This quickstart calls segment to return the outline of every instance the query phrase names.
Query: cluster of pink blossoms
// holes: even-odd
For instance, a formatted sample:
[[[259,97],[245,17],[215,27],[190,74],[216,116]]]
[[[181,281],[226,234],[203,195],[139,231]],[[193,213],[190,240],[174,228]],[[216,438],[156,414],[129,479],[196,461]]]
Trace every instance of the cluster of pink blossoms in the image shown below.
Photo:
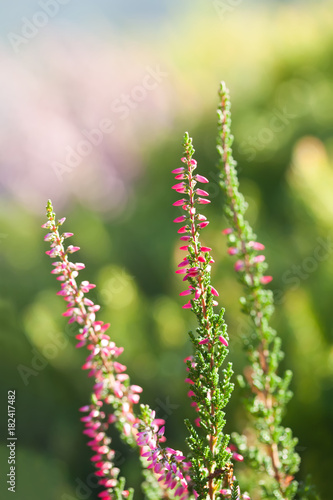
[[[105,500],[112,500],[112,489],[118,484],[117,477],[119,471],[112,464],[112,458],[114,451],[109,448],[110,439],[105,432],[109,423],[118,422],[125,437],[134,439],[137,431],[134,425],[139,421],[133,411],[133,405],[138,403],[140,399],[139,393],[143,391],[140,386],[129,384],[129,376],[125,372],[127,367],[115,360],[123,351],[123,347],[117,347],[106,332],[110,325],[96,319],[96,312],[101,308],[84,295],[96,286],[84,280],[79,286],[76,281],[79,271],[86,267],[81,263],[73,263],[68,260],[68,254],[78,251],[79,247],[69,245],[66,250],[63,243],[66,238],[73,236],[73,233],[59,233],[59,227],[64,223],[65,217],[56,222],[52,206],[49,201],[47,209],[48,221],[42,227],[50,231],[44,238],[51,243],[51,249],[45,253],[51,257],[60,259],[53,263],[54,268],[51,272],[58,275],[57,280],[61,281],[61,289],[57,294],[62,296],[67,303],[67,309],[62,315],[69,318],[68,323],[77,322],[81,327],[76,337],[79,341],[76,347],[86,346],[90,352],[82,368],[89,371],[89,376],[94,377],[95,381],[93,389],[93,404],[82,408],[81,411],[89,411],[88,416],[82,418],[86,428],[83,432],[91,438],[88,444],[97,454],[92,459],[97,469],[96,474],[99,478],[99,483],[107,489],[98,495]],[[110,414],[107,421],[102,423],[105,418],[105,414],[101,409],[104,403],[113,405],[114,412]],[[128,491],[124,490],[123,497],[127,497]]]
[[[155,413],[153,410],[151,413],[152,425],[147,425],[137,433],[136,439],[138,444],[141,448],[141,456],[145,458],[149,463],[146,469],[151,469],[157,477],[162,486],[170,491],[175,489],[174,495],[180,497],[180,500],[186,500],[189,495],[188,485],[190,481],[190,477],[187,473],[191,466],[191,462],[188,462],[182,452],[169,447],[163,448],[159,444],[165,441],[164,433],[166,428],[163,426],[159,428],[160,420],[155,418]]]
[[[257,255],[250,259],[248,254],[249,250],[262,251],[266,248],[262,243],[256,241],[252,241],[246,242],[241,240],[239,246],[229,246],[228,250],[228,254],[232,256],[240,253],[243,254],[243,258],[236,261],[234,268],[236,272],[242,271],[249,272],[251,266],[261,263],[265,261],[265,256],[262,254]],[[266,275],[260,277],[260,283],[264,285],[269,283],[273,280],[272,276]],[[225,228],[221,233],[225,235],[230,235],[235,231],[231,228]]]
[[[65,221],[65,217],[56,222],[51,202],[48,202],[47,210],[48,220],[42,227],[50,231],[44,239],[50,243],[51,249],[45,253],[52,258],[58,258],[51,273],[58,275],[56,280],[61,281],[61,289],[58,293],[67,303],[67,309],[63,314],[70,323],[77,322],[81,327],[76,337],[78,341],[76,347],[86,346],[90,353],[81,369],[89,370],[88,376],[94,377],[92,404],[82,407],[80,411],[89,413],[81,419],[86,427],[83,433],[91,439],[88,443],[95,454],[91,459],[97,469],[95,473],[99,478],[99,484],[105,488],[98,496],[104,500],[113,500],[112,490],[118,486],[119,469],[114,466],[112,461],[116,452],[110,448],[111,439],[105,434],[110,424],[114,423],[118,424],[125,440],[131,443],[135,442],[140,446],[142,457],[147,449],[137,428],[142,422],[134,413],[133,406],[139,403],[142,390],[140,386],[130,384],[129,376],[126,372],[127,367],[116,360],[123,352],[123,347],[117,347],[106,333],[110,325],[96,319],[96,312],[101,308],[84,295],[96,286],[84,280],[79,286],[76,279],[80,270],[84,269],[84,264],[70,262],[67,255],[80,250],[77,246],[70,245],[65,249],[63,242],[74,233],[59,233],[59,228]],[[150,464],[147,468],[153,468],[154,474],[170,488],[177,486],[176,495],[187,499],[187,483],[181,471],[187,470],[189,464],[185,461],[180,469],[176,464],[186,458],[176,450],[156,453],[157,447],[153,459],[154,467]],[[151,427],[151,442],[162,443],[161,433],[157,436],[159,425],[164,424],[163,420],[154,418]],[[103,404],[112,405],[113,411],[107,417],[103,409]],[[122,495],[125,499],[129,494],[128,490],[123,490]]]
[[[187,244],[179,248],[184,251],[189,251],[189,244],[193,247],[194,253],[192,257],[188,256],[183,259],[178,266],[177,274],[184,274],[183,282],[193,277],[197,279],[197,286],[189,285],[188,289],[180,293],[181,296],[194,294],[194,299],[197,300],[205,295],[205,289],[203,283],[202,276],[204,269],[209,272],[210,266],[214,261],[209,254],[212,248],[201,245],[198,238],[200,230],[207,226],[209,222],[205,216],[196,212],[196,204],[207,204],[211,201],[208,199],[209,193],[200,188],[196,188],[196,183],[209,183],[207,178],[198,174],[194,176],[194,171],[197,166],[196,160],[190,158],[182,157],[182,162],[186,164],[186,167],[180,167],[171,172],[176,175],[175,179],[184,181],[171,187],[178,193],[188,195],[187,199],[183,198],[172,204],[175,206],[181,206],[183,210],[187,212],[187,215],[182,215],[174,220],[175,223],[187,223],[177,231],[181,235],[179,239]],[[218,293],[214,287],[210,287],[211,294],[218,297]],[[192,308],[191,300],[182,307],[185,308]],[[217,305],[217,301],[214,301],[213,305]]]
[[[180,296],[194,295],[194,300],[201,302],[201,307],[205,316],[207,309],[207,292],[216,297],[220,296],[217,291],[212,285],[206,286],[204,282],[204,273],[210,273],[211,268],[210,264],[214,263],[214,259],[210,256],[211,248],[200,244],[199,237],[200,230],[207,226],[209,222],[205,216],[196,212],[196,204],[207,204],[211,201],[208,199],[209,193],[200,188],[196,188],[196,183],[209,183],[208,179],[200,174],[194,175],[194,171],[198,165],[195,159],[183,157],[182,162],[186,164],[186,167],[180,167],[171,172],[176,175],[175,179],[184,181],[171,187],[179,193],[186,194],[188,198],[183,198],[173,203],[174,206],[180,206],[188,213],[177,218],[173,221],[176,223],[186,222],[186,225],[181,227],[177,232],[181,234],[180,241],[187,241],[187,245],[180,247],[180,250],[188,252],[190,247],[193,251],[180,262],[176,271],[177,274],[184,274],[183,281],[191,280],[193,284],[189,285],[188,289],[180,293]],[[199,344],[209,344],[211,340],[209,336],[199,341]],[[227,341],[222,335],[218,338],[225,346],[229,346]],[[192,308],[192,304],[189,300],[182,308]],[[212,306],[217,306],[218,302],[213,299]]]

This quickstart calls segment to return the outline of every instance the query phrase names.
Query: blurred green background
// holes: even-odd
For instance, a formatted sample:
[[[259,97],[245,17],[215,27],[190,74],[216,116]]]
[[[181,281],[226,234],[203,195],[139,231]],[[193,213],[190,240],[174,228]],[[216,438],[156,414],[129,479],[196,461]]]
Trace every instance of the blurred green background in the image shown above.
[[[300,481],[310,472],[323,500],[332,499],[330,474],[333,466],[333,331],[332,327],[333,245],[333,29],[333,5],[331,1],[265,2],[152,1],[119,3],[102,1],[35,2],[28,0],[1,7],[0,50],[2,62],[0,108],[1,145],[0,152],[1,377],[1,498],[10,498],[4,479],[8,466],[6,403],[7,390],[16,389],[17,409],[17,500],[71,500],[96,499],[98,494],[77,408],[88,401],[92,383],[80,369],[86,353],[75,350],[75,329],[69,328],[61,314],[65,305],[56,294],[58,284],[52,275],[41,228],[47,199],[51,197],[58,215],[68,217],[64,229],[76,233],[71,242],[82,247],[76,258],[87,265],[81,276],[98,285],[90,297],[102,305],[101,319],[111,322],[111,336],[126,349],[122,357],[134,382],[144,387],[143,397],[166,422],[169,445],[184,449],[184,417],[192,414],[186,397],[184,357],[191,353],[186,331],[195,327],[194,317],[181,307],[182,281],[173,273],[180,258],[179,244],[173,220],[177,215],[170,171],[180,165],[182,137],[186,129],[193,138],[200,172],[209,178],[212,203],[205,211],[211,223],[202,235],[206,244],[213,247],[213,282],[220,292],[220,304],[225,306],[235,370],[241,371],[245,363],[240,337],[249,327],[239,311],[240,288],[235,279],[232,259],[226,257],[222,195],[217,185],[215,138],[218,81],[225,80],[231,91],[235,158],[238,162],[241,187],[249,203],[248,216],[265,248],[277,304],[272,323],[282,338],[286,356],[282,366],[294,369],[292,386],[295,394],[284,421],[299,438],[298,451],[302,459]],[[114,437],[114,444],[119,450],[117,461],[132,486],[141,481],[137,457]],[[228,408],[228,431],[240,430],[245,422],[236,391]]]

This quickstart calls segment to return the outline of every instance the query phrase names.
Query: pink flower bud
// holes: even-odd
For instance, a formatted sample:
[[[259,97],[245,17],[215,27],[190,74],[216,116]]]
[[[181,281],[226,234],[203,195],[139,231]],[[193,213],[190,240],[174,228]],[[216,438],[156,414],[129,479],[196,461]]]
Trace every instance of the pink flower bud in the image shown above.
[[[264,262],[265,260],[265,256],[263,255],[256,255],[258,256],[254,257],[253,262],[256,263]]]
[[[183,182],[179,183],[178,183],[172,186],[172,189],[176,190],[176,191],[180,189],[183,189],[185,187],[185,183]]]
[[[180,215],[182,216],[178,217],[176,219],[175,218],[173,222],[184,222],[186,219],[186,215]]]
[[[190,301],[189,302],[183,305],[182,308],[187,309],[193,308],[192,307],[192,305]]]
[[[240,260],[236,261],[236,262],[234,266],[235,271],[241,271],[239,270],[243,269],[244,265],[244,261]]]
[[[248,244],[249,247],[254,249],[255,250],[264,250],[265,248],[265,246],[261,243],[254,241],[250,241]]]
[[[212,248],[204,246],[202,246],[200,250],[201,251],[207,253],[205,252],[209,252],[213,249]]]
[[[181,206],[185,204],[186,202],[186,200],[184,199],[180,199],[182,200],[179,200],[173,203],[173,206]]]
[[[273,279],[273,277],[271,276],[265,275],[267,276],[262,276],[260,280],[260,283],[264,285],[270,283]]]
[[[228,250],[228,254],[230,255],[234,255],[238,253],[240,251],[235,247],[229,247]]]
[[[197,203],[202,204],[208,204],[212,202],[210,200],[199,197],[197,200]]]
[[[209,343],[210,341],[210,339],[208,338],[206,338],[202,340],[200,342],[199,340],[199,345],[204,345]]]
[[[228,343],[226,339],[222,336],[219,336],[219,341],[224,345],[227,347],[228,347]]]
[[[177,232],[180,234],[188,232],[189,230],[188,226],[184,226],[180,228],[180,230],[179,228]]]
[[[190,384],[193,385],[195,384],[194,381],[189,378],[187,378],[186,377],[185,382]]]
[[[179,174],[184,172],[185,168],[184,170],[184,167],[179,167],[181,168],[174,169],[171,173],[175,174]]]
[[[70,245],[67,248],[67,252],[69,253],[73,253],[81,249],[79,248],[81,247]]]
[[[196,189],[196,191],[195,191],[197,195],[202,196],[209,196],[209,193],[201,189]]]
[[[233,453],[232,458],[237,461],[243,461],[244,459],[244,458],[241,454],[237,453]]]
[[[196,175],[195,178],[198,182],[203,183],[207,183],[210,181],[205,177],[200,175]]]

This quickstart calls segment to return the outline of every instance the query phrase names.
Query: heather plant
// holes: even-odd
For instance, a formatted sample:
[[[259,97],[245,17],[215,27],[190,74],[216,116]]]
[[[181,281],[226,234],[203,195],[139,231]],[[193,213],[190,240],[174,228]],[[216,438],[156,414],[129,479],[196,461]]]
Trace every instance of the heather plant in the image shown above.
[[[192,140],[186,132],[184,139],[184,155],[181,159],[182,165],[172,170],[177,182],[172,188],[183,197],[172,204],[182,212],[173,222],[183,224],[178,230],[182,244],[180,250],[186,254],[175,272],[181,276],[187,288],[179,294],[190,299],[182,307],[192,311],[197,318],[196,332],[188,332],[193,351],[185,358],[189,401],[198,416],[193,421],[188,418],[185,422],[188,432],[186,452],[165,446],[165,421],[156,417],[155,412],[146,404],[140,403],[143,388],[131,382],[125,365],[120,362],[123,348],[117,346],[108,332],[110,326],[95,317],[101,307],[86,296],[96,286],[87,281],[78,282],[79,271],[85,268],[83,263],[70,261],[70,257],[80,247],[65,244],[66,239],[72,237],[73,233],[60,231],[66,218],[57,219],[50,200],[47,205],[47,222],[41,226],[48,230],[45,240],[50,242],[51,249],[46,252],[51,258],[56,258],[52,272],[61,284],[58,294],[66,300],[67,308],[63,314],[69,322],[78,324],[77,347],[86,347],[88,354],[86,361],[82,367],[94,381],[92,394],[89,402],[81,408],[84,433],[89,440],[95,472],[102,490],[98,495],[103,500],[132,498],[134,491],[126,486],[126,482],[115,463],[115,452],[109,432],[110,425],[115,426],[124,442],[137,450],[144,478],[142,489],[149,500],[164,498],[250,500],[248,492],[241,491],[234,468],[235,462],[244,462],[254,468],[261,482],[262,489],[260,498],[283,500],[317,498],[310,485],[299,488],[295,476],[299,466],[299,457],[295,451],[296,440],[290,429],[283,427],[281,421],[291,394],[289,387],[292,373],[279,374],[279,363],[283,356],[280,340],[268,323],[273,310],[273,293],[263,288],[273,277],[264,274],[267,267],[263,253],[264,245],[258,242],[251,228],[244,218],[246,204],[239,190],[237,175],[231,149],[232,139],[230,128],[230,103],[227,89],[222,82],[220,91],[218,152],[220,156],[221,185],[225,193],[225,210],[230,227],[221,231],[228,236],[229,255],[237,255],[236,270],[245,290],[245,297],[241,299],[243,311],[252,320],[253,328],[249,337],[244,339],[249,362],[244,376],[238,374],[238,381],[247,393],[245,405],[250,415],[248,426],[254,428],[255,442],[248,443],[244,435],[232,433],[233,444],[225,431],[226,417],[225,409],[234,388],[232,363],[227,361],[232,334],[229,338],[224,317],[224,308],[218,304],[219,293],[211,283],[212,249],[201,241],[201,232],[209,223],[205,215],[200,212],[209,201],[209,193],[200,187],[209,180],[196,172],[197,167]]]

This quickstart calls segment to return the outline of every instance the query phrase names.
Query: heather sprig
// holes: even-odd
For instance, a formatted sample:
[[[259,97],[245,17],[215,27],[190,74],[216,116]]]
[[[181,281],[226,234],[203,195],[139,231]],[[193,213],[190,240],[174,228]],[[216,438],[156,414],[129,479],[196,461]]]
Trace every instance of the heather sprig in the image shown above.
[[[80,328],[76,337],[79,341],[76,347],[86,346],[90,352],[82,368],[89,371],[89,375],[95,379],[91,403],[81,408],[87,415],[81,418],[85,426],[84,433],[91,439],[88,443],[95,454],[92,458],[100,484],[104,489],[98,496],[104,500],[132,497],[133,491],[124,489],[125,479],[118,477],[120,470],[115,467],[113,461],[116,452],[110,448],[111,439],[107,434],[108,426],[114,423],[120,433],[122,439],[131,446],[138,446],[142,457],[149,458],[140,462],[156,477],[160,496],[164,496],[167,487],[171,491],[175,489],[174,496],[180,496],[185,500],[188,494],[187,483],[182,472],[189,467],[182,453],[175,450],[162,451],[159,444],[165,440],[160,426],[164,424],[164,420],[155,418],[155,413],[146,406],[141,405],[141,418],[134,413],[134,406],[138,404],[142,390],[140,386],[131,384],[129,376],[126,372],[127,367],[116,359],[123,353],[123,348],[116,345],[106,333],[110,325],[96,319],[96,313],[101,307],[85,296],[95,285],[83,280],[79,286],[76,280],[79,273],[85,266],[81,263],[72,263],[69,259],[69,254],[79,251],[79,247],[70,245],[65,248],[64,241],[74,233],[60,233],[59,229],[66,219],[57,220],[50,200],[47,205],[47,221],[42,227],[50,230],[44,239],[50,242],[51,250],[45,252],[52,258],[58,258],[51,273],[56,275],[61,284],[61,289],[58,293],[67,303],[67,309],[62,315],[69,318],[69,323],[77,322]],[[147,447],[155,452],[150,463]],[[144,437],[149,429],[149,441]],[[178,464],[184,460],[183,465]],[[148,424],[148,413],[150,419]],[[153,477],[151,483],[155,482]]]
[[[211,284],[211,265],[214,261],[210,254],[211,248],[202,245],[199,237],[202,229],[208,225],[206,217],[197,211],[197,206],[209,203],[207,192],[196,185],[200,183],[208,183],[207,178],[195,173],[197,162],[193,157],[194,151],[191,140],[186,132],[184,140],[185,155],[182,159],[184,166],[173,170],[177,180],[183,181],[173,186],[174,191],[186,196],[172,205],[183,207],[185,214],[175,219],[174,223],[186,223],[178,231],[181,241],[187,244],[180,249],[188,253],[178,266],[176,273],[183,275],[183,281],[187,282],[188,288],[179,294],[183,296],[188,295],[192,297],[183,307],[192,309],[198,319],[198,327],[195,334],[188,332],[194,349],[194,354],[186,359],[188,375],[185,381],[190,385],[188,395],[198,416],[195,420],[196,430],[193,424],[186,420],[189,433],[188,443],[191,451],[191,475],[195,492],[199,499],[214,499],[218,494],[225,498],[239,498],[239,494],[235,492],[237,485],[233,486],[234,480],[231,461],[232,453],[228,446],[230,437],[222,431],[226,423],[224,409],[229,400],[233,387],[231,377],[233,373],[231,363],[221,372],[221,367],[228,353],[228,340],[227,328],[223,318],[224,308],[216,314],[218,292]],[[237,458],[242,460],[241,455],[235,454]]]
[[[233,137],[230,130],[231,122],[229,93],[223,81],[219,92],[220,102],[218,110],[218,128],[219,132],[217,147],[219,155],[219,167],[221,174],[221,185],[225,194],[225,211],[230,227],[222,232],[228,236],[228,253],[237,257],[235,269],[246,293],[241,299],[242,309],[252,322],[252,335],[244,339],[250,365],[245,371],[245,378],[240,376],[239,380],[242,387],[247,387],[247,407],[253,418],[250,421],[256,430],[257,442],[256,446],[248,446],[245,437],[234,434],[233,438],[248,461],[258,471],[265,471],[270,479],[263,482],[263,498],[271,498],[285,500],[294,498],[297,490],[297,482],[293,478],[299,467],[300,458],[294,450],[298,440],[293,437],[291,430],[281,425],[286,405],[292,395],[289,386],[292,375],[290,369],[280,375],[279,364],[283,356],[280,339],[269,323],[273,310],[273,293],[263,287],[272,280],[272,277],[264,274],[266,270],[265,256],[261,252],[265,246],[256,240],[256,236],[244,216],[247,205],[239,189],[236,167],[232,154]]]

